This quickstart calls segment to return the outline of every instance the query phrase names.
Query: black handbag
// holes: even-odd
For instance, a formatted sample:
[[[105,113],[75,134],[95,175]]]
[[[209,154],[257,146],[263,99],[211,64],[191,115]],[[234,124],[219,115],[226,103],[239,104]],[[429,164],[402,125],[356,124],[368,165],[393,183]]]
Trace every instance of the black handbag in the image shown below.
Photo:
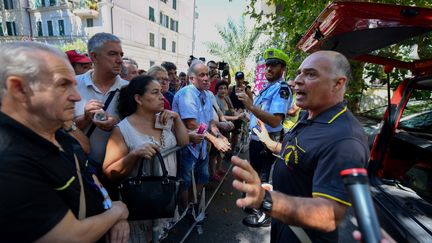
[[[142,171],[144,162],[141,158],[137,176],[125,180],[120,183],[119,188],[121,199],[127,206],[129,210],[129,220],[139,220],[163,218],[169,218],[173,217],[177,203],[178,196],[181,180],[176,177],[169,176],[161,154],[157,152],[156,156],[160,163],[162,170],[162,176],[144,176]]]

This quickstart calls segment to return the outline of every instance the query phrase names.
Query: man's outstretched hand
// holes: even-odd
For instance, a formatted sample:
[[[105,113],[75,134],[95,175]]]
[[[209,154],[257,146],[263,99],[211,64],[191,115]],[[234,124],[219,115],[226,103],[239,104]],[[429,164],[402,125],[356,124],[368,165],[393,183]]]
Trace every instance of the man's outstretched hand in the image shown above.
[[[256,171],[252,167],[248,161],[243,160],[236,156],[234,156],[230,159],[234,166],[232,170],[232,173],[235,178],[233,182],[233,187],[237,190],[246,194],[244,198],[237,199],[236,204],[239,208],[246,207],[259,208],[263,200],[265,192],[264,193],[264,188],[261,187],[261,182],[259,177]]]

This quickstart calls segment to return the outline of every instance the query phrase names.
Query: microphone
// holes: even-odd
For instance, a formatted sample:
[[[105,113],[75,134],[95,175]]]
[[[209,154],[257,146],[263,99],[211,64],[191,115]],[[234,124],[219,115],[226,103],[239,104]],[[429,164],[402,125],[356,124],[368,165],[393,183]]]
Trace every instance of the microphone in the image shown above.
[[[369,184],[366,169],[362,168],[352,168],[341,171],[340,174],[352,200],[352,205],[354,208],[355,215],[357,219],[358,225],[362,235],[362,241],[366,243],[375,243],[380,242],[382,238],[381,236],[380,227],[372,200],[369,188]]]

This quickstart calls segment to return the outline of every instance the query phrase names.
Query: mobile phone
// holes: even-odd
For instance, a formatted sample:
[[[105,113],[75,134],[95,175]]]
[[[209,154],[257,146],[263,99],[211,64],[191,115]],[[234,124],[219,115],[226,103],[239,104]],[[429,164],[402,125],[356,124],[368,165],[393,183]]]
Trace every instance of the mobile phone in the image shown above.
[[[100,110],[96,112],[95,112],[93,116],[93,119],[97,121],[106,121],[108,118],[105,111],[104,110]]]
[[[197,132],[198,134],[202,134],[206,131],[207,127],[208,126],[204,123],[200,123],[200,127],[199,125]],[[191,146],[195,148],[196,146],[196,144],[194,144]]]
[[[199,134],[203,134],[207,128],[207,125],[205,123],[201,123],[198,129],[197,133]]]

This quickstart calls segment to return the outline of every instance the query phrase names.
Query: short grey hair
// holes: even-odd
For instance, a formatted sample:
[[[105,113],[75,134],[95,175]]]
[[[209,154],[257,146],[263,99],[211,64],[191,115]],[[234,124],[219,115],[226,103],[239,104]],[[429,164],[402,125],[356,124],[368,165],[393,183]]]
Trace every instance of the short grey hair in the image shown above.
[[[108,42],[114,42],[121,43],[121,40],[116,36],[112,34],[103,32],[101,32],[96,34],[90,38],[87,44],[88,53],[94,52],[98,54],[100,54],[101,49],[104,44]]]
[[[187,73],[189,77],[194,77],[196,74],[196,66],[200,64],[205,65],[204,62],[198,59],[194,59],[191,63],[191,64],[188,70],[188,73]]]
[[[146,75],[151,76],[154,78],[155,78],[157,73],[161,71],[167,73],[167,70],[163,67],[159,65],[154,65],[147,71]]]
[[[6,81],[8,77],[14,75],[22,77],[31,85],[40,83],[39,76],[46,66],[46,63],[41,58],[38,51],[48,53],[59,57],[65,60],[66,63],[69,63],[66,54],[60,50],[52,46],[35,42],[12,42],[8,43],[0,44],[0,98],[2,98],[6,89]]]
[[[328,59],[331,63],[332,70],[330,71],[335,75],[342,75],[346,77],[348,79],[345,83],[345,88],[349,87],[348,86],[349,81],[352,80],[352,75],[351,66],[347,58],[342,54],[336,51],[326,50],[321,50],[314,53],[315,54],[321,54]]]
[[[352,81],[352,73],[351,66],[348,60],[343,54],[336,52],[335,51],[334,61],[335,67],[335,71],[347,77],[347,80],[345,84],[345,87],[348,87],[348,84],[351,79]]]

